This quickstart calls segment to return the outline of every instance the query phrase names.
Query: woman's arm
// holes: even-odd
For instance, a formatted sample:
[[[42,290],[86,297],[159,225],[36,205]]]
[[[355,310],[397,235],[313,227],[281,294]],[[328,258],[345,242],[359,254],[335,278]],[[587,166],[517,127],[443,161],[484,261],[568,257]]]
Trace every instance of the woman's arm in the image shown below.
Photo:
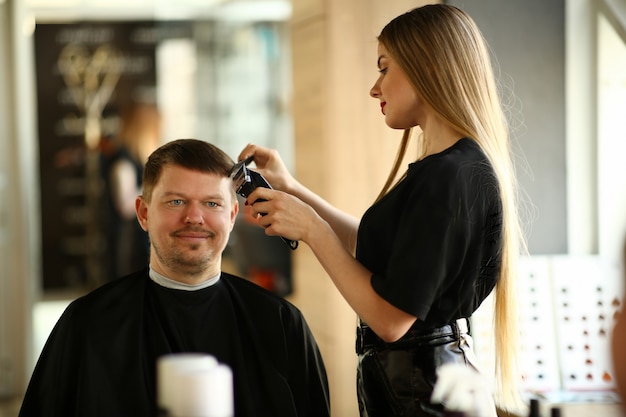
[[[356,313],[385,341],[392,342],[403,336],[417,318],[401,310],[389,303],[375,292],[370,283],[372,273],[353,257],[333,228],[311,205],[287,193],[258,187],[248,198],[247,203],[252,205],[252,216],[257,217],[259,224],[265,228],[266,234],[282,236],[289,239],[303,241],[309,246],[341,294]],[[259,199],[266,200],[256,202]]]

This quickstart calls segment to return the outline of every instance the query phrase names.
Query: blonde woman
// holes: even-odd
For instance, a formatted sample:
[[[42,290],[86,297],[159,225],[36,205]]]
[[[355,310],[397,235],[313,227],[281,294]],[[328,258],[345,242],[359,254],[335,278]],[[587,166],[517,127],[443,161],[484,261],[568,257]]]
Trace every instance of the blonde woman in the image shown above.
[[[369,94],[379,101],[387,126],[404,131],[396,163],[380,196],[359,221],[337,209],[299,183],[287,171],[276,151],[249,144],[240,154],[239,160],[252,156],[259,171],[275,189],[258,189],[246,199],[268,235],[277,235],[307,243],[343,296],[361,319],[357,332],[357,390],[361,416],[442,416],[444,406],[430,402],[437,368],[446,363],[460,363],[475,367],[468,319],[495,287],[496,296],[496,337],[498,380],[514,396],[516,336],[513,282],[520,239],[515,197],[516,193],[507,129],[486,45],[478,28],[466,13],[450,5],[429,5],[409,11],[386,24],[378,38],[377,64],[380,74]],[[410,164],[398,182],[394,182],[414,127],[419,127],[419,157]],[[487,415],[496,415],[493,406]]]

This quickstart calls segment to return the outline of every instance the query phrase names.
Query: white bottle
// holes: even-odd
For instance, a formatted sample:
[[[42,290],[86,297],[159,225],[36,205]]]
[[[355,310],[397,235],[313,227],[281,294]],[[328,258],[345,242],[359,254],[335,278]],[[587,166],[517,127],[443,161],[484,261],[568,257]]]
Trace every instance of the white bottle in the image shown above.
[[[159,411],[159,415],[173,416],[176,400],[178,388],[180,384],[180,378],[185,372],[194,371],[210,370],[218,366],[217,360],[212,355],[197,353],[175,353],[159,357],[157,361],[157,403]]]
[[[231,369],[222,363],[213,368],[201,370],[191,370],[180,375],[176,398],[172,409],[174,417],[234,417],[233,378]]]

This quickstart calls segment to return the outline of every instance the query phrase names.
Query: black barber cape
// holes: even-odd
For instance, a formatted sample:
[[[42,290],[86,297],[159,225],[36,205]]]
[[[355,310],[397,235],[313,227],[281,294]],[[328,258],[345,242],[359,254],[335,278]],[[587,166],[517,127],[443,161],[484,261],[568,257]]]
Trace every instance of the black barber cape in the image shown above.
[[[236,417],[255,416],[289,417],[309,416],[322,417],[330,415],[328,386],[325,368],[316,343],[305,320],[297,308],[285,300],[243,279],[224,273],[215,285],[196,291],[173,290],[161,286],[150,280],[147,269],[103,286],[71,303],[61,317],[49,337],[34,371],[21,408],[20,417],[42,416],[75,417],[153,417],[157,415],[156,400],[156,362],[160,355],[175,352],[202,352],[211,354],[220,362],[229,365],[233,372]]]

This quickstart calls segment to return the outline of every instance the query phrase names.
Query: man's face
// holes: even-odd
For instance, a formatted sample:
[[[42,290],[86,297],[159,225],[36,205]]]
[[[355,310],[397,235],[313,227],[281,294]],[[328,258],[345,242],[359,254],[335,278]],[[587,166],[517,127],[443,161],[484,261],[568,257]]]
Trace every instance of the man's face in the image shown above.
[[[232,186],[230,179],[216,174],[209,174],[191,170],[175,165],[165,165],[159,180],[153,189],[151,201],[147,202],[139,196],[136,203],[137,216],[142,228],[148,232],[151,244],[150,265],[159,273],[171,279],[190,284],[199,283],[221,272],[221,256],[233,227],[238,211],[238,203],[231,190]]]

